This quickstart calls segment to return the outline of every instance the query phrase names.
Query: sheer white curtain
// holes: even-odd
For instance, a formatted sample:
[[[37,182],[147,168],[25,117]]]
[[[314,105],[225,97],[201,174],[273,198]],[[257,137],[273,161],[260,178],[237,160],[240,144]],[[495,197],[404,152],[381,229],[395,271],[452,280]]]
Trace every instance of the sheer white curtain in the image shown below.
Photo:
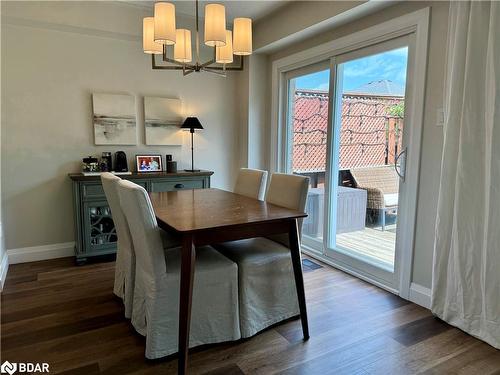
[[[500,349],[500,2],[459,2],[450,4],[450,23],[448,39],[448,55],[445,99],[446,113],[441,178],[440,185],[433,270],[432,303],[433,314],[454,325]]]

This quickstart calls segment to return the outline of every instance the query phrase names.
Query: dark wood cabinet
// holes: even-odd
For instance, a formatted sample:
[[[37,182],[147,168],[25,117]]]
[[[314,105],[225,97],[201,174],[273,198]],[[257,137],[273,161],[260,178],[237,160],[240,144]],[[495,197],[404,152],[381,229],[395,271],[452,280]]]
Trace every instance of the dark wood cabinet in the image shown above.
[[[85,176],[80,173],[69,175],[73,183],[73,194],[75,229],[75,254],[77,264],[82,264],[92,257],[116,253],[117,238],[110,210],[99,176]],[[201,171],[199,172],[188,172],[168,173],[164,172],[154,173],[134,173],[130,175],[119,176],[142,186],[149,192],[159,192],[189,189],[210,188],[210,181],[211,171]]]

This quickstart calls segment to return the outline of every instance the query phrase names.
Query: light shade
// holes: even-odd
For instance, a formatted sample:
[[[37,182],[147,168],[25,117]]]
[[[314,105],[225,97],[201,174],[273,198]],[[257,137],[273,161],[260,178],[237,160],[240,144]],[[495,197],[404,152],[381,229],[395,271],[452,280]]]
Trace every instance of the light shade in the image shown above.
[[[163,48],[161,44],[154,42],[154,17],[147,17],[143,19],[143,49],[144,53],[151,54],[162,54]]]
[[[197,117],[187,117],[181,127],[183,129],[188,129],[192,130],[197,129],[203,129],[203,127]]]
[[[216,47],[216,61],[217,63],[228,64],[233,62],[233,52],[232,37],[232,33],[229,29],[226,32],[226,45],[221,47]]]
[[[192,61],[192,52],[191,35],[191,31],[186,29],[176,29],[176,43],[174,46],[174,60],[184,63]]]
[[[205,44],[212,47],[217,46],[224,46],[226,43],[226,29],[225,6],[218,4],[207,4],[205,7],[205,21],[204,32],[204,40]]]
[[[175,11],[175,7],[172,3],[159,2],[154,5],[154,41],[161,44],[172,45],[176,43],[176,30]]]
[[[252,54],[252,20],[249,18],[235,18],[233,28],[233,53],[236,55],[248,55]]]

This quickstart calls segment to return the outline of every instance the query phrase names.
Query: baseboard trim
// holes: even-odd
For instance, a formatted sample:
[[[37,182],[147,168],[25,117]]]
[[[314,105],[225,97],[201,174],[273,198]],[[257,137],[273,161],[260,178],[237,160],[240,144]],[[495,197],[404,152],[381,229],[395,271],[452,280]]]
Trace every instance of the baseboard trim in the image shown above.
[[[2,291],[6,278],[8,270],[9,264],[8,257],[5,251],[4,245],[3,230],[2,222],[0,220],[0,291]]]
[[[419,284],[411,283],[410,287],[410,291],[409,300],[425,308],[430,309],[431,305],[431,290]]]
[[[4,254],[2,258],[1,257],[0,270],[0,291],[2,291],[6,278],[9,266],[9,262],[7,254]]]
[[[75,243],[73,242],[68,242],[64,243],[61,243],[46,245],[13,249],[8,249],[7,252],[9,264],[13,264],[30,262],[44,260],[57,258],[73,256]]]

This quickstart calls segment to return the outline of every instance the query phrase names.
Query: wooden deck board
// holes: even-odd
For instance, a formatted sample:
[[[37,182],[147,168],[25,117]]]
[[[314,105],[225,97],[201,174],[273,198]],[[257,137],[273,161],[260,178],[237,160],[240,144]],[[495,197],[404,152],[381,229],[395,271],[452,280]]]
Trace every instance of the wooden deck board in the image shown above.
[[[339,234],[336,237],[337,246],[384,263],[392,267],[394,266],[395,246],[396,234],[389,230],[382,231],[380,228],[367,228],[362,231],[358,231]]]

